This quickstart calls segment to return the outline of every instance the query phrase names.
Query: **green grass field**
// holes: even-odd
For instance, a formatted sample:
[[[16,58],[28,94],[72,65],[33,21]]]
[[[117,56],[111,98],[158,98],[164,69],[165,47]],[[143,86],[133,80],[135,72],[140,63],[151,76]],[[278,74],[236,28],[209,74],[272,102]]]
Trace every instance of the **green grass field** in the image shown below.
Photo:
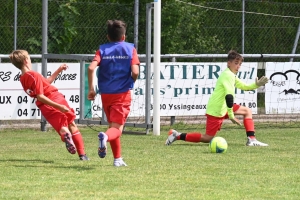
[[[299,129],[294,128],[274,129],[257,129],[257,138],[263,142],[269,143],[270,147],[245,147],[246,137],[243,129],[232,129],[226,128],[217,134],[227,140],[229,146],[226,154],[217,154],[209,153],[207,144],[196,144],[177,141],[171,146],[164,146],[168,131],[162,131],[161,136],[145,135],[122,135],[123,158],[129,167],[117,168],[113,166],[113,159],[110,148],[106,158],[100,159],[97,154],[97,133],[90,129],[81,129],[84,137],[86,150],[91,161],[80,161],[77,155],[72,155],[68,153],[58,135],[54,131],[44,132],[33,130],[0,130],[0,149],[1,153],[0,164],[0,199],[28,199],[32,200],[41,199],[92,199],[129,199],[170,199],[174,200],[189,199],[198,199],[211,200],[222,199],[226,200],[267,199],[300,199],[300,182]]]

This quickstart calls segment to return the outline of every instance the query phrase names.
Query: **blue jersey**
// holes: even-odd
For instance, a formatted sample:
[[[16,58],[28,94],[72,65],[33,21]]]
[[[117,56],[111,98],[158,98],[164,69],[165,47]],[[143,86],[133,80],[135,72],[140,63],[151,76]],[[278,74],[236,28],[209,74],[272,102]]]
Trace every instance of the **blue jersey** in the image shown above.
[[[125,42],[113,42],[100,45],[99,49],[101,58],[97,76],[98,80],[99,93],[110,94],[122,93],[127,91],[133,88],[134,84],[133,79],[131,75],[131,65],[132,57],[134,46],[134,44]]]

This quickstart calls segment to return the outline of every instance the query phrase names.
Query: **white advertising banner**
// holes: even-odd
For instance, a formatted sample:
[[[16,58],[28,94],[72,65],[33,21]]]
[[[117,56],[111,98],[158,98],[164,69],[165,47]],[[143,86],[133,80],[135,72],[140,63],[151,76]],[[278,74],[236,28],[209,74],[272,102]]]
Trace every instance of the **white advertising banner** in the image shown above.
[[[36,106],[33,98],[29,97],[23,90],[19,78],[21,71],[11,64],[7,63],[6,64],[2,63],[0,66],[0,120],[23,119],[40,119],[41,115],[40,111]],[[79,67],[79,63],[68,63],[69,68],[58,75],[56,79],[52,84],[56,86],[65,96],[70,105],[75,111],[78,119],[79,115],[79,83],[80,85],[79,74],[80,70]],[[60,65],[60,63],[47,63],[47,75],[50,76]],[[40,73],[41,73],[41,63],[32,63],[32,69]]]
[[[214,89],[217,79],[222,71],[227,68],[227,62],[221,63],[181,63],[161,63],[160,84],[160,100],[161,98],[160,106],[160,116],[174,116],[197,115],[205,115],[206,106],[210,96]],[[130,116],[144,116],[145,108],[145,66],[143,63],[140,67],[140,74],[139,79],[136,83],[133,92],[133,107]],[[236,93],[235,103],[243,105],[252,109],[253,114],[257,114],[257,94],[256,90],[250,91],[242,91],[237,88]],[[237,75],[241,80],[247,83],[251,83],[254,82],[257,75],[257,63],[243,63],[240,70]],[[151,91],[153,94],[153,84],[151,84]],[[151,98],[151,102],[153,102],[153,98]],[[153,73],[151,77],[153,78]]]
[[[41,116],[40,110],[36,106],[33,98],[30,97],[24,92],[19,79],[21,71],[11,64],[1,64],[0,67],[0,119],[8,120],[13,119],[39,119]],[[36,71],[40,71],[37,64],[32,64],[32,69]]]
[[[161,116],[205,115],[206,106],[209,98],[214,89],[217,79],[222,71],[227,68],[227,63],[176,63],[161,63],[160,87],[160,100]],[[0,68],[0,120],[21,119],[40,119],[41,115],[40,111],[36,106],[32,99],[24,92],[19,81],[20,70],[16,68],[10,63],[5,64],[1,63]],[[80,63],[66,63],[70,68],[60,74],[53,83],[65,97],[69,104],[75,111],[78,119],[79,115],[80,67]],[[129,117],[136,117],[145,116],[145,95],[146,91],[145,82],[145,63],[141,63],[139,77],[132,92],[132,105]],[[236,94],[235,103],[243,105],[252,109],[253,114],[257,113],[257,90],[247,91],[236,89]],[[243,63],[241,68],[237,76],[243,81],[247,83],[253,83],[257,75],[257,63]],[[99,94],[94,102],[85,102],[85,113],[92,107],[92,116],[102,116],[102,106]],[[49,76],[59,67],[61,63],[47,63],[47,76]],[[41,63],[33,63],[33,70],[41,72]],[[151,92],[153,95],[153,72],[151,78]],[[85,92],[87,95],[87,87],[84,87]],[[153,103],[153,97],[151,94],[151,102]],[[97,79],[95,78],[95,85],[97,85]],[[87,74],[85,82],[87,85]]]
[[[275,62],[267,62],[266,65],[266,76],[270,78],[269,84],[266,84],[265,91],[265,108],[267,114],[275,114],[296,113],[300,113],[300,62],[287,62],[283,63]]]

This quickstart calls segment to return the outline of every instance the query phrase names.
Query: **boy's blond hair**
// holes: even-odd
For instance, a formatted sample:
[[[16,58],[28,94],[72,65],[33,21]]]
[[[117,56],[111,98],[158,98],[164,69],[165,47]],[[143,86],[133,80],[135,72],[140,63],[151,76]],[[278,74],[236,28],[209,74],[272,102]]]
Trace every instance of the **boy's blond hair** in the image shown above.
[[[24,64],[24,62],[28,57],[29,54],[28,53],[26,50],[14,50],[9,56],[10,60],[14,66],[18,67],[17,68],[21,70]]]

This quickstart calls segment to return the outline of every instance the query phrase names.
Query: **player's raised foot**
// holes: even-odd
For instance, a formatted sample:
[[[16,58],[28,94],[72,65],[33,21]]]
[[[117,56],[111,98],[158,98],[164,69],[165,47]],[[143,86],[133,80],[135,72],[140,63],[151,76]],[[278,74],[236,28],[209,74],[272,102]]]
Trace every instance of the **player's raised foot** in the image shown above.
[[[79,158],[81,160],[89,160],[89,158],[85,155],[80,155]]]
[[[66,133],[64,137],[65,141],[66,149],[67,149],[69,153],[74,154],[76,153],[76,148],[72,139],[72,137],[70,133]]]
[[[100,158],[104,158],[106,156],[107,148],[107,141],[108,137],[104,132],[100,132],[98,135],[99,141],[98,154]]]
[[[261,142],[256,139],[252,139],[248,137],[247,140],[246,146],[268,146],[268,144]]]
[[[177,140],[177,137],[182,133],[175,131],[177,130],[171,129],[168,134],[169,134],[169,135],[165,143],[165,145],[170,145]]]
[[[127,165],[123,160],[122,158],[117,158],[119,159],[114,159],[114,166],[116,167],[127,166]]]

